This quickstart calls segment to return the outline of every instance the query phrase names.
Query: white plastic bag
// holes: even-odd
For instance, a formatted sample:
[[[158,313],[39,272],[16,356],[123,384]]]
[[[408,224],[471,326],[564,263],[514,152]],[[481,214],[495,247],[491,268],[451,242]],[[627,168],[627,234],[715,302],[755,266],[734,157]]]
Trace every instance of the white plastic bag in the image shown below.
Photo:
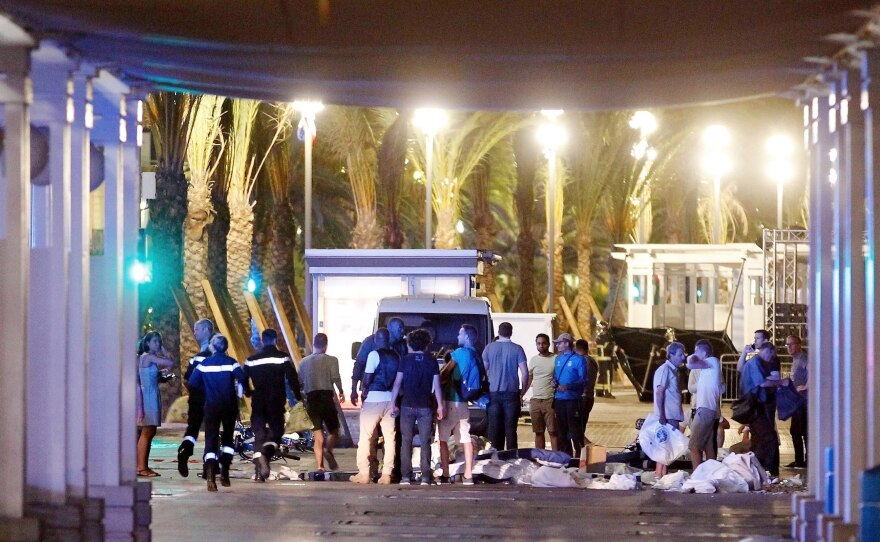
[[[655,489],[671,491],[682,491],[682,485],[688,480],[689,476],[687,472],[682,470],[677,472],[664,475],[663,477],[655,481],[653,487]]]
[[[669,465],[685,452],[688,448],[689,439],[676,428],[669,425],[660,425],[657,414],[650,414],[645,420],[639,432],[639,444],[646,455],[654,461],[665,465]]]

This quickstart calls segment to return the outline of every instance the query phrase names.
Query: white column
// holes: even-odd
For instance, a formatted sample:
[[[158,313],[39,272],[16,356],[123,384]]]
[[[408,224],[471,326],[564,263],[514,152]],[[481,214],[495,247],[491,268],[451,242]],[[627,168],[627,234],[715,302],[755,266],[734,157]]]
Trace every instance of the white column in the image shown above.
[[[68,490],[71,496],[85,497],[88,483],[86,474],[88,425],[86,418],[87,395],[86,377],[88,373],[89,299],[90,189],[90,129],[92,125],[91,100],[92,94],[91,71],[87,69],[72,74],[73,88],[71,138],[71,184],[69,280],[69,294],[67,326],[67,354],[66,415],[68,427],[64,448],[67,465]]]
[[[32,109],[32,125],[48,129],[49,154],[47,167],[50,184],[46,186],[33,186],[33,231],[43,231],[42,235],[32,236],[28,325],[29,351],[27,424],[32,430],[27,433],[27,482],[29,498],[37,502],[62,504],[66,502],[66,454],[46,454],[45,450],[49,439],[65,440],[68,428],[66,417],[66,338],[70,197],[70,129],[67,117],[68,61],[58,49],[45,44],[31,56],[34,64],[32,73],[35,100]],[[44,401],[48,391],[57,396],[57,401]]]
[[[833,186],[832,251],[832,322],[835,345],[831,357],[824,363],[830,363],[832,368],[831,375],[832,386],[830,399],[832,420],[831,431],[832,438],[830,446],[833,452],[833,473],[834,479],[829,492],[835,514],[840,514],[841,492],[840,476],[842,468],[843,420],[844,402],[842,376],[843,349],[842,344],[846,337],[846,319],[843,296],[844,266],[841,258],[844,238],[842,229],[843,221],[843,193],[842,186],[848,184],[847,173],[848,149],[844,146],[846,142],[840,137],[840,105],[841,87],[838,72],[833,91],[834,104],[831,111],[833,148],[836,149],[836,181]]]
[[[842,469],[840,479],[842,496],[841,511],[845,523],[858,523],[860,516],[861,475],[866,466],[866,442],[864,429],[866,422],[866,393],[865,370],[866,343],[865,266],[863,254],[865,223],[865,128],[864,115],[860,105],[861,81],[861,66],[846,71],[847,93],[840,109],[847,112],[841,135],[848,142],[843,146],[848,149],[848,167],[847,182],[841,186],[845,194],[842,257],[845,269],[844,280],[845,340],[841,345],[843,349],[843,416]]]
[[[4,145],[4,166],[0,175],[0,342],[3,346],[3,354],[0,358],[0,395],[5,403],[3,420],[0,424],[0,457],[4,458],[5,464],[0,481],[0,518],[22,519],[24,513],[26,408],[27,331],[22,328],[27,319],[29,259],[30,203],[29,106],[31,100],[27,45],[0,47],[0,72],[4,76],[0,83],[0,100],[5,128]]]
[[[96,121],[92,134],[95,144],[103,147],[104,165],[103,243],[91,257],[90,304],[101,309],[90,311],[88,390],[88,486],[119,486],[121,481],[121,446],[134,446],[121,441],[121,393],[121,376],[123,363],[133,363],[135,358],[134,345],[123,351],[122,344],[122,181],[122,168],[120,134],[121,94],[113,92],[106,94],[98,91],[106,74],[95,80],[95,101]]]
[[[122,471],[121,476],[123,482],[134,482],[136,478],[136,417],[135,406],[136,366],[133,355],[126,357],[128,351],[133,351],[138,339],[138,321],[139,317],[138,302],[138,286],[127,274],[137,257],[138,233],[140,225],[139,205],[140,201],[140,120],[139,115],[142,115],[142,102],[136,97],[129,97],[125,103],[125,126],[126,140],[123,144],[122,241],[124,260],[122,299],[122,337],[123,360],[133,360],[122,364],[121,401],[122,411],[121,441],[132,445],[123,445],[120,458]]]
[[[880,222],[877,215],[876,207],[880,202],[880,153],[875,146],[880,144],[880,120],[877,116],[880,111],[880,55],[875,49],[866,50],[869,81],[866,86],[867,108],[865,112],[866,132],[866,188],[865,204],[866,208],[867,244],[865,268],[866,276],[866,285],[867,343],[866,347],[867,419],[865,426],[867,445],[867,462],[869,466],[880,464],[880,365],[880,321],[877,295],[880,290],[880,274],[876,269],[878,242],[880,238]]]

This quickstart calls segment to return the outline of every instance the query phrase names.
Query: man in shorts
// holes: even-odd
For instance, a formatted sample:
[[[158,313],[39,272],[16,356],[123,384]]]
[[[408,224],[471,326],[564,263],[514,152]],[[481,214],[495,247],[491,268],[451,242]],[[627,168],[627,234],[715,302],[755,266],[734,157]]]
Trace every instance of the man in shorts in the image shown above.
[[[334,399],[334,384],[338,389],[338,401],[342,403],[345,399],[339,371],[339,363],[337,358],[326,354],[328,339],[325,333],[317,333],[313,339],[314,353],[303,359],[300,364],[300,376],[306,399],[305,403],[307,412],[312,421],[314,429],[314,448],[316,464],[319,471],[325,471],[324,460],[326,456],[328,470],[336,470],[338,465],[333,454],[333,449],[337,443],[340,426],[337,409]],[[329,437],[325,441],[323,431],[325,425]]]
[[[535,437],[535,448],[546,449],[545,431],[550,435],[551,450],[558,450],[558,440],[553,402],[554,389],[553,380],[555,356],[550,351],[550,339],[547,334],[541,333],[536,336],[535,343],[538,354],[528,361],[528,369],[530,377],[530,385],[533,391],[529,406],[532,427]]]
[[[720,416],[720,405],[722,390],[722,384],[720,362],[718,358],[714,357],[711,342],[701,338],[695,345],[695,353],[687,357],[687,369],[692,370],[700,369],[700,373],[697,382],[697,392],[695,398],[695,410],[690,426],[690,440],[689,447],[694,470],[702,463],[704,453],[706,459],[716,459],[716,444],[717,433],[716,424]]]
[[[465,470],[463,476],[463,485],[473,485],[472,471],[474,459],[474,450],[470,435],[470,430],[468,404],[460,395],[458,391],[458,383],[472,370],[477,370],[476,364],[481,362],[475,346],[479,336],[475,327],[464,323],[458,334],[459,348],[452,352],[450,363],[455,363],[457,367],[453,369],[449,384],[443,389],[444,409],[444,417],[438,423],[438,435],[442,472],[440,483],[449,483],[449,454],[448,441],[450,437],[454,436],[457,443],[463,447],[465,458]]]

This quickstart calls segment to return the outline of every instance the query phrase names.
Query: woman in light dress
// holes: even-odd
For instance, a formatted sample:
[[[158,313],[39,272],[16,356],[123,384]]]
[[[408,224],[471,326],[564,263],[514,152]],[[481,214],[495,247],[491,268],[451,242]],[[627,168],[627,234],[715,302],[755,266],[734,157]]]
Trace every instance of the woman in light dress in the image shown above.
[[[139,433],[137,447],[137,475],[141,477],[157,477],[158,473],[149,468],[148,463],[152,440],[161,422],[161,412],[159,386],[159,374],[162,369],[172,369],[177,364],[170,357],[162,345],[162,340],[159,332],[148,332],[139,343],[138,352],[137,392],[136,397],[137,421]]]

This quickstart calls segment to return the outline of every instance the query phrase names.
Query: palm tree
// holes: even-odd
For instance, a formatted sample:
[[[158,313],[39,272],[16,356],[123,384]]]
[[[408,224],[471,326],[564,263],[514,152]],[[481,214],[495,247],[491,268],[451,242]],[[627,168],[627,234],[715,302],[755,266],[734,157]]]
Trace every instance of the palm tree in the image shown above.
[[[735,195],[737,190],[736,185],[728,184],[722,188],[719,204],[721,215],[721,229],[719,240],[721,244],[735,242],[748,231],[748,219],[746,211]],[[713,197],[700,198],[698,206],[698,214],[699,226],[703,242],[710,242],[711,236],[711,230],[714,218],[714,206]]]
[[[514,192],[514,205],[518,226],[516,249],[518,265],[518,292],[511,309],[515,312],[537,312],[541,309],[536,292],[535,266],[537,242],[536,221],[536,193],[535,184],[539,153],[533,141],[533,135],[523,130],[513,135],[517,179]]]
[[[342,169],[349,180],[354,201],[357,220],[352,235],[351,244],[352,248],[377,248],[382,245],[383,229],[378,220],[376,191],[377,179],[377,149],[385,132],[396,118],[396,112],[390,109],[331,106],[323,113],[322,136],[317,142],[322,143],[330,155],[344,164]]]
[[[195,114],[190,143],[187,149],[187,162],[189,166],[188,203],[184,232],[184,277],[183,284],[199,318],[210,315],[201,281],[207,277],[208,269],[208,249],[207,228],[213,221],[215,215],[211,200],[211,193],[214,175],[222,159],[223,148],[225,144],[220,127],[224,98],[215,96],[203,95]],[[189,333],[182,333],[181,338],[185,351],[190,352],[197,346]]]
[[[442,132],[434,138],[436,149],[433,166],[435,171],[432,193],[433,210],[437,221],[434,244],[436,248],[459,248],[459,241],[455,227],[460,215],[460,194],[462,185],[484,158],[498,143],[530,122],[528,118],[516,113],[477,112],[459,115],[451,128]],[[425,140],[419,137],[412,154],[414,162],[424,171],[425,157]]]
[[[230,217],[230,228],[226,238],[227,254],[226,284],[241,322],[245,324],[248,320],[248,312],[243,292],[250,273],[254,224],[254,214],[252,197],[257,178],[266,160],[271,148],[283,132],[293,109],[288,107],[276,109],[276,116],[271,143],[265,152],[261,160],[257,162],[256,150],[252,145],[254,127],[259,109],[259,102],[252,100],[234,99],[232,105],[232,129],[228,139],[227,165],[226,169],[225,186]]]
[[[405,175],[408,138],[408,114],[398,116],[384,134],[378,155],[378,181],[381,188],[379,201],[384,217],[384,247],[398,249],[402,247],[404,238],[400,220],[401,185]]]
[[[578,328],[587,338],[591,338],[592,305],[589,298],[592,294],[593,274],[591,262],[593,254],[593,228],[609,185],[615,180],[613,172],[617,157],[622,153],[628,156],[629,150],[628,125],[630,114],[622,111],[596,114],[581,114],[573,117],[570,126],[572,135],[570,144],[564,157],[569,169],[571,195],[570,200],[576,228],[576,242],[578,287],[575,303]]]
[[[152,320],[154,327],[163,335],[163,343],[171,355],[180,359],[180,345],[179,312],[169,289],[180,286],[183,278],[183,229],[187,208],[187,182],[184,173],[184,163],[196,113],[201,98],[195,95],[173,92],[160,92],[148,96],[146,107],[158,159],[156,171],[156,198],[149,201],[150,221],[148,227],[149,243],[153,270],[153,280],[146,303],[153,308]]]

